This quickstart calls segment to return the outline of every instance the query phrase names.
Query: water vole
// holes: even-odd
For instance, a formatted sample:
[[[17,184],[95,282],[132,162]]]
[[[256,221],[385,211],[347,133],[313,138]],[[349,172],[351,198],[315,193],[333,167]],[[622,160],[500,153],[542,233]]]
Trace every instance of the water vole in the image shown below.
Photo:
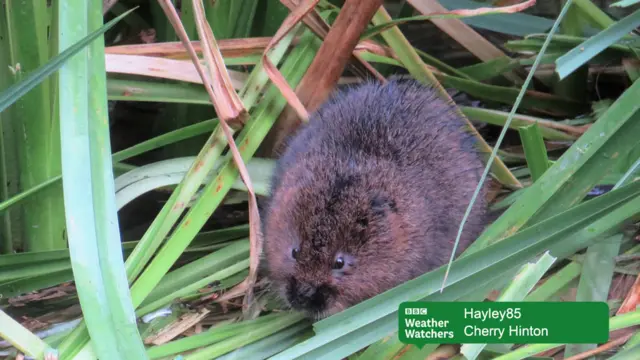
[[[440,99],[434,90],[414,82],[392,81],[384,85],[369,83],[337,93],[313,114],[308,124],[291,139],[279,160],[272,181],[271,197],[263,210],[264,258],[269,277],[278,294],[288,305],[317,319],[328,316],[442,265],[449,259],[461,220],[482,174],[483,164],[474,146],[474,139],[452,105]],[[465,226],[458,253],[466,248],[482,231],[487,220],[484,187]]]

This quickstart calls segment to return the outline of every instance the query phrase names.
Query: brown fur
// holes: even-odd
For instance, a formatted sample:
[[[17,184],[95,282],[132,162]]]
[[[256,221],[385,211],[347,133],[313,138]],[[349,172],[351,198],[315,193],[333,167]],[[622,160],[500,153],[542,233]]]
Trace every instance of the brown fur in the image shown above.
[[[270,200],[264,211],[264,254],[269,277],[281,297],[287,304],[316,318],[328,316],[442,265],[448,261],[460,222],[481,176],[483,164],[474,146],[474,138],[466,130],[463,120],[456,115],[454,105],[442,101],[433,90],[413,82],[390,82],[385,85],[370,83],[337,94],[314,113],[309,124],[296,134],[279,160],[273,180]],[[482,231],[487,222],[484,186],[463,231],[458,253],[465,249]],[[338,270],[331,268],[340,255],[344,260],[345,266]],[[292,248],[299,249],[297,260],[292,257]]]

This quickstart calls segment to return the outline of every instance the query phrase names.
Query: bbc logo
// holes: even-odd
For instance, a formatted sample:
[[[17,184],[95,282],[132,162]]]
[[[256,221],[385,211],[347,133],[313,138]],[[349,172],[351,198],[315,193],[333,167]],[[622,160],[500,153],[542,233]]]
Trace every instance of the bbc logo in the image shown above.
[[[405,315],[427,315],[427,308],[405,308]]]

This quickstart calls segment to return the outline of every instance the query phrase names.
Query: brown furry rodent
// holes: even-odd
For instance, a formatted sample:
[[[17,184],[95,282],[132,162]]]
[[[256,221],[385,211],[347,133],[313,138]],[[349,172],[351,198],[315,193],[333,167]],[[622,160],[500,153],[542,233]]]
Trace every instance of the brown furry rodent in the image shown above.
[[[278,161],[272,184],[271,196],[263,214],[264,254],[268,276],[279,295],[288,305],[316,319],[328,316],[447,263],[450,256],[460,223],[481,176],[483,164],[474,146],[474,137],[468,132],[463,120],[454,112],[455,106],[440,99],[434,90],[414,82],[391,81],[384,85],[369,83],[336,94],[313,114],[309,123],[294,136]],[[487,220],[484,186],[461,236],[458,254],[480,235]]]

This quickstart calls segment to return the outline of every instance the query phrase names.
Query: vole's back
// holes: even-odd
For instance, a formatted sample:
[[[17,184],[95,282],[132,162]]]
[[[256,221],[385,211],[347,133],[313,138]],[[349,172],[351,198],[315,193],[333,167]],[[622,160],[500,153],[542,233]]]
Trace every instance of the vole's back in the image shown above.
[[[466,126],[464,121],[455,111],[455,106],[440,98],[436,90],[413,81],[391,81],[386,84],[369,83],[336,93],[314,113],[308,125],[300,131],[288,145],[287,151],[282,155],[276,174],[276,183],[280,178],[281,174],[293,168],[303,169],[307,174],[314,173],[318,181],[344,170],[345,164],[352,164],[355,160],[360,165],[368,163],[382,173],[389,172],[388,166],[397,166],[394,175],[402,175],[403,184],[397,184],[412,189],[418,197],[426,197],[430,203],[433,217],[438,217],[442,227],[451,227],[444,232],[457,231],[457,227],[479,181],[484,165],[475,146],[475,139]],[[484,226],[484,188],[477,200],[477,206],[465,225],[470,236],[461,240],[468,243]]]
[[[439,98],[435,90],[412,81],[400,82],[392,81],[385,85],[370,83],[342,92],[337,93],[317,110],[309,124],[304,128],[288,146],[288,150],[283,156],[284,164],[301,154],[331,156],[365,155],[391,160],[405,166],[427,166],[437,168],[441,171],[450,169],[456,172],[465,168],[477,179],[474,170],[482,166],[474,152],[474,138],[466,129],[463,122],[455,112],[454,106]],[[456,150],[451,154],[447,154],[451,150]],[[464,153],[471,153],[467,157]]]

